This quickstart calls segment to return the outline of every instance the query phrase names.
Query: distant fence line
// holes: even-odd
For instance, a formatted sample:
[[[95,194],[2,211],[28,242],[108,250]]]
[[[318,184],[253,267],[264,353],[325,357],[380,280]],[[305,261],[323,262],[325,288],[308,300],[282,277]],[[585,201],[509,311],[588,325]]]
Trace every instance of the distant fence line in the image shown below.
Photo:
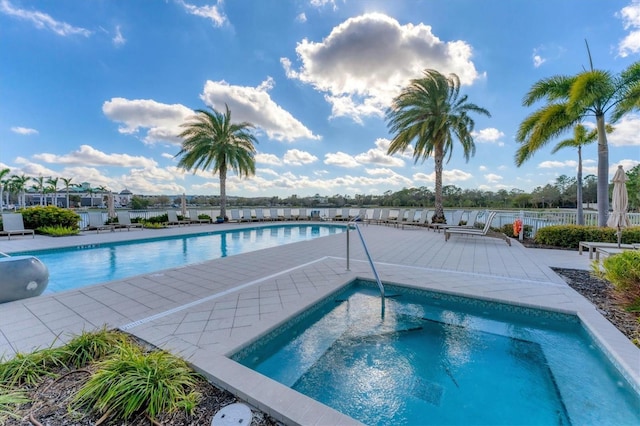
[[[499,210],[493,221],[493,227],[500,227],[513,223],[516,218],[522,218],[524,226],[531,226],[532,238],[540,228],[555,225],[568,225],[577,224],[577,215],[575,211],[558,209],[537,211],[527,210]],[[167,210],[128,210],[131,218],[147,219],[165,214]],[[220,214],[220,209],[190,208],[189,211],[199,215],[204,214],[214,218]],[[586,211],[584,215],[584,225],[597,226],[598,222],[598,213],[594,211]],[[331,210],[341,211],[343,217],[354,217],[360,212],[360,208],[332,208]],[[313,210],[320,219],[328,218],[330,208],[306,208],[307,216]],[[86,227],[88,223],[88,215],[86,211],[77,211],[81,218],[79,224],[81,229]],[[640,226],[640,213],[628,213],[632,226]],[[465,210],[462,220],[466,220],[471,209],[457,209],[444,209],[447,217],[457,210]],[[299,208],[287,208],[293,217],[299,216]],[[406,216],[409,211],[419,212],[425,209],[419,208],[403,208]],[[392,218],[401,208],[387,208]],[[252,215],[256,216],[256,208],[245,209],[233,208],[240,211],[250,210]],[[374,208],[366,208],[367,217],[372,218]],[[285,207],[276,209],[278,215],[284,216]],[[107,221],[107,212],[103,210],[103,218]],[[479,216],[478,221],[482,223],[483,217]],[[268,211],[272,208],[262,208],[262,210]],[[180,215],[180,209],[171,209],[177,211]],[[227,209],[228,215],[232,209]],[[378,209],[386,209],[382,207]]]

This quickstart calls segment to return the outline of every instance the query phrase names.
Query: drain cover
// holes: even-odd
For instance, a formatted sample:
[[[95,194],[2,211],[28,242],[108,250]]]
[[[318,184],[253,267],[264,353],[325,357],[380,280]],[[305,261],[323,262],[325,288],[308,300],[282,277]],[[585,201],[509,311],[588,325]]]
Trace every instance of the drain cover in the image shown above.
[[[216,413],[211,422],[211,426],[240,426],[238,425],[246,426],[250,425],[252,418],[252,414],[250,409],[247,405],[240,403],[234,403],[224,407]]]

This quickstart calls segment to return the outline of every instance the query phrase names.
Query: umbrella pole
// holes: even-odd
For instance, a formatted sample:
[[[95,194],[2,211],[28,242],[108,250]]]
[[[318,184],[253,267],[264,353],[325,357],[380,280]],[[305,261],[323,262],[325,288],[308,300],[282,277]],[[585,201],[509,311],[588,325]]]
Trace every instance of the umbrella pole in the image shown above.
[[[617,236],[618,244],[618,248],[621,248],[621,230],[620,225],[618,225],[617,230]]]

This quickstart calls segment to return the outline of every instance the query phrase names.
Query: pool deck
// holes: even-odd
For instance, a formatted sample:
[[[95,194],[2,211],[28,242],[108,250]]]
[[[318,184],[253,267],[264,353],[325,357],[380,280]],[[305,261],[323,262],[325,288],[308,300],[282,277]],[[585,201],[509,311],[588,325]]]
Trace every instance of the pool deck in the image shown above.
[[[61,344],[84,330],[94,330],[102,327],[119,328],[180,356],[215,383],[286,424],[323,425],[343,425],[360,423],[228,359],[227,355],[244,346],[355,278],[374,279],[356,232],[351,232],[349,269],[346,260],[346,233],[281,246],[54,294],[0,304],[0,355],[10,359],[15,353]],[[486,237],[453,235],[446,243],[443,234],[424,229],[371,225],[360,227],[382,281],[523,305],[576,313],[635,386],[640,390],[640,351],[585,299],[567,285],[550,267],[590,269],[590,258],[575,251],[529,249],[514,241],[510,247],[502,240]],[[203,225],[111,232],[86,232],[78,236],[61,238],[21,236],[0,239],[0,251],[5,253],[137,239],[270,225],[272,224],[239,224]]]

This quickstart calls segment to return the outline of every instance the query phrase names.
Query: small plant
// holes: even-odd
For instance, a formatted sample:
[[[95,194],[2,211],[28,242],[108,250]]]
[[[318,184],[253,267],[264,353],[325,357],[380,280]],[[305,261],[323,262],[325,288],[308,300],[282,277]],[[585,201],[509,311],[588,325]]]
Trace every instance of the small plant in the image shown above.
[[[21,416],[15,414],[19,405],[29,402],[29,400],[24,391],[15,390],[4,386],[0,386],[0,425],[5,424],[6,419],[10,417],[20,420]]]
[[[123,344],[118,353],[96,364],[97,371],[78,392],[74,399],[74,404],[80,407],[88,407],[103,414],[103,418],[113,416],[118,419],[126,420],[142,411],[153,420],[159,413],[172,412],[185,407],[195,407],[194,401],[198,400],[198,395],[189,389],[196,386],[198,376],[180,359],[164,351],[155,351],[145,354],[139,347],[129,344]]]
[[[84,332],[75,337],[64,346],[67,356],[66,360],[67,364],[79,368],[83,367],[91,363],[104,358],[117,352],[126,341],[125,335],[121,333],[102,328],[101,330],[90,332]]]
[[[67,356],[63,348],[55,349],[51,348],[45,349],[27,354],[23,353],[16,354],[14,358],[0,364],[0,385],[9,386],[35,386],[46,376],[55,376],[52,370],[57,367],[62,367]]]
[[[592,265],[592,269],[596,275],[611,282],[616,289],[619,296],[628,309],[635,311],[640,311],[640,250],[628,250],[621,253],[606,257],[602,262],[602,269],[595,260]]]
[[[54,226],[43,226],[37,229],[38,233],[52,236],[57,237],[64,236],[79,235],[79,229],[71,227],[68,227],[56,225]]]

